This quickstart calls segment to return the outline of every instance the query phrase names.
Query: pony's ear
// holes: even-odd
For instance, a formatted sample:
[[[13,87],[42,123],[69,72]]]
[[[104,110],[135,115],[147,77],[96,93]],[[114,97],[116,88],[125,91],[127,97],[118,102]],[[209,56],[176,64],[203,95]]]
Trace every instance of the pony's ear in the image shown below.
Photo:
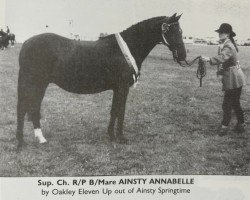
[[[163,23],[161,27],[163,32],[165,33],[165,32],[169,30],[169,25],[167,23]]]
[[[170,18],[175,18],[177,14],[176,12],[175,14],[172,14],[174,15]]]
[[[169,16],[168,23],[176,22],[174,21],[176,21],[176,17],[177,13],[173,14],[170,18]]]
[[[181,18],[182,14],[178,16],[174,19],[177,21]]]

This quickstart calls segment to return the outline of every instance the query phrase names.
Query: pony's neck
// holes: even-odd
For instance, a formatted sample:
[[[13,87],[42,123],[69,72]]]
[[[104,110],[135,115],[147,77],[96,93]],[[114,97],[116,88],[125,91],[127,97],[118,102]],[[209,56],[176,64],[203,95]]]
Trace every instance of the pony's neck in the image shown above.
[[[136,25],[135,25],[120,33],[122,37],[128,46],[138,66],[138,67],[140,71],[142,63],[147,56],[150,52],[161,40],[161,33],[159,25],[157,25],[157,23],[142,22]]]

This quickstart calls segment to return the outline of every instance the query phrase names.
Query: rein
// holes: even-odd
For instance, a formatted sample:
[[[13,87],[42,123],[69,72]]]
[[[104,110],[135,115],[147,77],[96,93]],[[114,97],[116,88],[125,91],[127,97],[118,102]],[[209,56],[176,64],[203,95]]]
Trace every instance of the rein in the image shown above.
[[[197,59],[198,61],[198,65],[196,73],[196,77],[200,80],[200,87],[202,87],[202,80],[206,75],[206,67],[205,62],[202,61],[201,56],[197,56],[197,57],[190,62],[189,63],[186,59],[185,61],[186,65],[183,65],[180,61],[176,61],[183,67],[189,67],[193,65],[196,61]]]

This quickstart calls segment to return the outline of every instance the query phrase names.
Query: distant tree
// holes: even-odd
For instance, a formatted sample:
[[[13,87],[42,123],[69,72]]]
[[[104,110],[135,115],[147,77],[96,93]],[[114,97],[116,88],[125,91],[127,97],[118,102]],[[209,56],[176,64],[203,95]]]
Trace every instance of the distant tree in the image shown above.
[[[108,33],[100,33],[99,38],[99,39],[104,37],[108,36]]]

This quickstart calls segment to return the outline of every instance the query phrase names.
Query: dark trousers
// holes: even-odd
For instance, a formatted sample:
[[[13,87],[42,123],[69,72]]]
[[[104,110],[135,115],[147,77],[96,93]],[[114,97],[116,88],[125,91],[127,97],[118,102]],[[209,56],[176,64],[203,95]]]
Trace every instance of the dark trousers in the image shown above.
[[[242,109],[240,103],[240,97],[242,89],[242,87],[240,87],[240,88],[228,90],[225,91],[224,99],[222,107],[223,111],[223,118],[222,125],[227,126],[229,125],[231,119],[231,115],[233,109],[235,113],[238,121],[238,123],[244,123],[244,117]]]

